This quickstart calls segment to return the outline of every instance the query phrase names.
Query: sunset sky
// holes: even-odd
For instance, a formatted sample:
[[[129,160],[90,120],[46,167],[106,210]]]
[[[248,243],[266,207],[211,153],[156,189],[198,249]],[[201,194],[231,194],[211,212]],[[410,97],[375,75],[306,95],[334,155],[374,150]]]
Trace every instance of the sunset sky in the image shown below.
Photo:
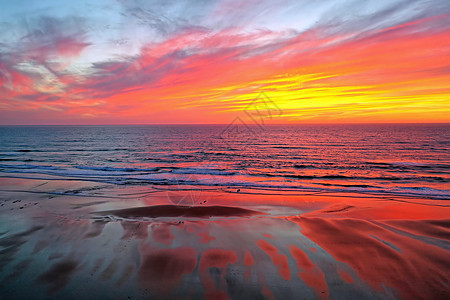
[[[450,122],[450,2],[446,0],[420,1],[412,0],[336,1],[259,0],[241,1],[218,0],[178,1],[128,1],[124,0],[74,1],[48,0],[37,1],[16,0],[1,2],[0,9],[0,124],[149,124],[172,123],[228,123],[237,117],[249,123],[248,116],[261,111],[261,103],[278,111],[267,122],[278,123],[421,122]]]

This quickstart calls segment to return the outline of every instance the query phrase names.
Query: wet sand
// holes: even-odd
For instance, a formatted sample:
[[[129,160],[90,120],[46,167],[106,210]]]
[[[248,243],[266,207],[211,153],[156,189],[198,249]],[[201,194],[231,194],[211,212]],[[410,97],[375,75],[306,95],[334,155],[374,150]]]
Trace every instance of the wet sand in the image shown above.
[[[223,206],[197,206],[175,205],[157,205],[153,206],[146,206],[100,212],[96,212],[95,214],[108,216],[109,215],[130,219],[131,218],[150,218],[173,217],[205,218],[220,217],[235,217],[233,216],[248,217],[254,215],[262,215],[267,213],[264,213],[239,207]]]
[[[346,299],[450,299],[450,210],[448,201],[411,198],[395,198],[350,194],[298,194],[286,192],[220,189],[205,186],[202,191],[186,186],[171,190],[164,186],[121,186],[75,181],[0,178],[0,299],[112,298],[117,299]]]

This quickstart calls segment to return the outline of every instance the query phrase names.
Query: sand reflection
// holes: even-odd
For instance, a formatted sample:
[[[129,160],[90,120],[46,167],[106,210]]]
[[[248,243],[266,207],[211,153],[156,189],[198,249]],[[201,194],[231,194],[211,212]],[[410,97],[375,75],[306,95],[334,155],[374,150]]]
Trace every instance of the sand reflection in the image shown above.
[[[72,198],[52,198],[13,214],[5,210],[0,211],[0,293],[7,298],[26,298],[32,296],[37,299],[72,297],[75,290],[80,297],[142,298],[159,299],[171,298],[179,299],[236,299],[271,298],[278,299],[357,298],[361,299],[392,298],[411,298],[436,299],[449,297],[450,250],[450,221],[443,217],[450,208],[443,206],[434,207],[421,203],[402,203],[385,199],[308,196],[284,196],[277,205],[269,205],[281,195],[239,195],[236,202],[230,202],[233,196],[227,193],[215,198],[209,195],[211,204],[193,208],[166,204],[159,198],[156,205],[148,205],[149,199],[139,203],[105,202],[89,199],[90,205],[73,206]],[[409,220],[402,214],[394,214],[402,207],[411,212]],[[243,201],[244,196],[249,199],[246,206]],[[23,202],[28,201],[25,194]]]

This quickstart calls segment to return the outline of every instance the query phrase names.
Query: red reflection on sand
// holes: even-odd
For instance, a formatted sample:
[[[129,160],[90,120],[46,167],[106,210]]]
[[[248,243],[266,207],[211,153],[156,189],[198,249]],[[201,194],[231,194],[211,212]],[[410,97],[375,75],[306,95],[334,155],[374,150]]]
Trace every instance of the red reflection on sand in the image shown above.
[[[353,217],[367,219],[406,219],[410,220],[415,219],[445,219],[449,217],[450,210],[444,206],[442,209],[437,209],[436,206],[431,206],[409,203],[399,203],[392,205],[385,205],[381,207],[373,207],[369,209],[365,210],[362,209],[351,211],[344,213],[346,217]],[[360,205],[362,206],[362,202]]]
[[[382,291],[384,286],[396,289],[400,297],[413,298],[436,299],[448,293],[448,274],[450,274],[450,262],[447,250],[434,245],[429,241],[425,241],[394,232],[366,220],[335,218],[294,217],[290,219],[297,223],[301,228],[302,233],[320,246],[338,260],[347,263],[357,272],[359,276],[377,290]],[[424,222],[416,221],[416,228],[424,227]]]
[[[247,250],[245,255],[244,262],[245,266],[250,266],[254,265],[254,259],[250,252]]]
[[[167,293],[181,281],[183,275],[193,273],[197,260],[197,252],[195,249],[188,247],[179,247],[181,248],[169,249],[159,249],[147,248],[141,249],[141,253],[143,261],[138,273],[139,281],[141,287],[162,293]]]
[[[343,280],[348,283],[353,283],[354,281],[353,279],[348,273],[341,269],[338,269],[338,273]]]
[[[316,294],[319,298],[329,298],[329,293],[328,286],[325,280],[325,277],[323,273],[320,268],[313,264],[312,262],[306,254],[306,253],[293,244],[290,248],[290,252],[297,262],[297,266],[299,270],[298,276],[304,281],[307,286],[311,287],[315,290]]]
[[[396,229],[407,232],[411,234],[445,240],[450,242],[450,220],[424,220],[419,222],[412,220],[387,220],[380,223],[382,223]]]
[[[237,257],[235,252],[231,250],[213,249],[209,249],[204,251],[201,258],[199,265],[200,271],[205,271],[206,269],[211,267],[224,268],[229,264],[233,264],[237,262]]]
[[[170,245],[173,241],[174,237],[171,232],[171,226],[172,225],[163,223],[164,224],[155,224],[151,226],[152,232],[152,237],[155,241],[166,245]]]
[[[228,264],[235,264],[238,260],[236,253],[232,250],[212,249],[208,249],[202,253],[202,256],[199,263],[200,277],[203,285],[205,289],[205,297],[208,299],[228,299],[229,297],[226,291],[220,289],[225,287],[227,283],[225,282],[224,277],[226,272],[225,268],[226,268]],[[215,279],[213,274],[214,273],[207,272],[213,267],[220,269],[218,274],[215,275],[220,277]],[[216,286],[216,281],[213,279],[219,280],[219,287]]]
[[[286,280],[290,280],[291,276],[291,275],[288,262],[286,255],[280,254],[278,251],[278,249],[266,241],[261,239],[257,243],[260,248],[268,255],[269,255],[275,265],[278,266],[278,273]]]
[[[269,234],[262,234],[263,236],[268,238],[275,239],[275,237],[273,235]]]
[[[271,299],[269,300],[275,299],[275,298],[272,292],[268,286],[266,285],[265,284],[262,288],[262,293],[265,297],[267,299]]]
[[[200,232],[196,234],[200,237],[200,243],[204,243],[206,244],[210,242],[211,241],[216,239],[215,237],[210,235],[209,232]]]
[[[253,266],[255,262],[253,257],[251,253],[247,249],[244,259],[244,264],[247,268],[246,269],[246,273],[245,271],[244,277],[247,278],[250,276],[251,270],[251,266]]]

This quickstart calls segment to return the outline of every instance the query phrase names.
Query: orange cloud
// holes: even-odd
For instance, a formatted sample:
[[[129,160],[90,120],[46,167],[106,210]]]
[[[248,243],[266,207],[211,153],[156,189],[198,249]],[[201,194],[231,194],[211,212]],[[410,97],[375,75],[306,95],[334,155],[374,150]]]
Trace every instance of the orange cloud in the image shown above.
[[[263,31],[245,34],[236,29],[229,29],[219,32],[211,32],[204,30],[188,30],[160,43],[147,44],[136,58],[94,64],[89,73],[81,77],[73,77],[62,74],[56,80],[63,90],[45,93],[20,90],[22,86],[33,86],[31,77],[11,72],[12,83],[7,89],[16,93],[5,94],[9,99],[0,103],[6,110],[27,111],[39,123],[48,118],[50,109],[65,117],[55,118],[84,123],[226,123],[243,110],[263,91],[284,113],[273,122],[279,123],[324,122],[448,122],[450,113],[450,60],[450,28],[432,25],[449,16],[437,16],[365,33],[351,32],[329,35],[326,28],[316,28],[302,33]],[[88,45],[78,42],[66,49],[62,47],[59,51],[68,54],[77,54]],[[14,97],[26,99],[27,107],[8,106]]]

